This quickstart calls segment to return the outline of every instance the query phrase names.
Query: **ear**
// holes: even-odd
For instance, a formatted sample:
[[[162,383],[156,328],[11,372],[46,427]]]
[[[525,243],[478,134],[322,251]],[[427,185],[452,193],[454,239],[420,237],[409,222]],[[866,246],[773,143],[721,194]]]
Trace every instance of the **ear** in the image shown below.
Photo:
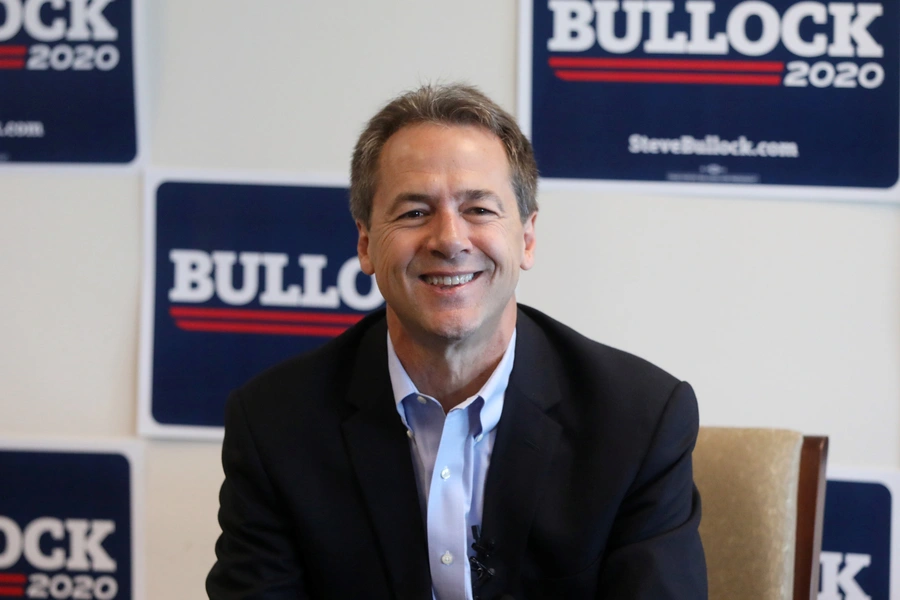
[[[520,266],[521,270],[527,270],[531,269],[534,263],[534,254],[536,241],[535,238],[535,224],[537,216],[537,210],[528,216],[523,224],[524,248],[523,257]]]
[[[357,250],[362,272],[370,276],[374,274],[374,267],[369,252],[369,232],[367,227],[358,219],[356,223],[359,237],[358,238]]]

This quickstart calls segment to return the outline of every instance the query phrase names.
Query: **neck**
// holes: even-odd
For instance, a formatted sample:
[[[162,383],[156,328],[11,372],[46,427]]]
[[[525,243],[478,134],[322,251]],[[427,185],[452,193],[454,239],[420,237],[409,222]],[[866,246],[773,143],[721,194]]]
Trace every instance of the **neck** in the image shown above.
[[[515,328],[517,307],[513,300],[496,324],[484,324],[481,329],[491,331],[490,335],[480,338],[474,335],[464,340],[450,340],[421,335],[415,337],[401,325],[392,311],[388,310],[388,322],[389,334],[397,356],[410,378],[420,392],[436,398],[447,412],[479,391],[488,380],[500,362],[508,346]]]

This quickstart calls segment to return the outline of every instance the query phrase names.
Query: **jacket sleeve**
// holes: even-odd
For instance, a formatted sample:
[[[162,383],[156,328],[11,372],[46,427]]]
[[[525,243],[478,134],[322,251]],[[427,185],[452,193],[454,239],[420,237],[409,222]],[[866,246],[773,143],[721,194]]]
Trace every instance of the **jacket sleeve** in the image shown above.
[[[206,580],[207,593],[211,600],[294,600],[309,598],[303,589],[303,575],[294,544],[291,539],[286,514],[258,453],[257,446],[239,394],[233,393],[227,404],[222,459],[225,477],[220,493],[220,506],[218,517],[222,532],[216,544],[217,560]]]
[[[699,424],[696,398],[690,386],[682,382],[675,387],[664,407],[642,464],[617,514],[601,569],[598,588],[601,597],[610,600],[704,600],[708,597],[705,559],[698,528],[701,514],[700,499],[692,477],[692,452],[696,442]]]

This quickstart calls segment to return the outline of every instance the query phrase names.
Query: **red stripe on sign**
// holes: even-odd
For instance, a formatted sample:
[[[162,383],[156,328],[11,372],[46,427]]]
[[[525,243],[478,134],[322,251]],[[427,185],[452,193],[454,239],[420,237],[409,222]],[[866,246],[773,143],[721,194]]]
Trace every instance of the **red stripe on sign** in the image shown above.
[[[192,331],[234,333],[246,333],[276,335],[283,335],[329,337],[334,337],[346,331],[347,327],[337,327],[306,325],[288,325],[261,323],[224,322],[212,321],[176,320],[176,326],[183,330]]]
[[[0,584],[26,584],[27,579],[25,574],[9,573],[0,573]]]
[[[0,586],[0,596],[5,597],[20,597],[24,596],[25,591],[23,587],[18,587]]]
[[[0,59],[0,69],[22,69],[25,65],[25,61],[20,59]]]
[[[225,309],[190,307],[178,307],[170,307],[170,316],[177,318],[185,317],[190,318],[236,320],[263,321],[276,321],[310,323],[322,323],[352,325],[362,319],[363,315],[351,314],[322,313],[289,311],[275,311],[240,309]]]
[[[775,61],[700,60],[682,59],[656,59],[551,57],[548,62],[550,67],[557,68],[621,69],[653,70],[712,71],[752,72],[768,72],[781,73],[784,69],[784,63]]]
[[[20,57],[25,55],[27,50],[26,46],[0,46],[0,56],[18,56]]]
[[[597,71],[566,71],[560,70],[556,72],[556,76],[565,81],[653,83],[743,85],[770,86],[780,86],[782,81],[781,76],[760,75],[684,73],[672,73]]]

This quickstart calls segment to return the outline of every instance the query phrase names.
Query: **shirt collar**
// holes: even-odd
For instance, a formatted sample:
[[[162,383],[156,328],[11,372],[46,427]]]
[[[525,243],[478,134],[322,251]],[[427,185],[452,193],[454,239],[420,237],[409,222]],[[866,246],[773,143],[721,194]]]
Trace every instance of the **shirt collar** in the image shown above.
[[[468,398],[454,409],[465,409],[480,397],[483,401],[480,412],[481,431],[475,433],[487,434],[495,428],[501,416],[504,398],[515,359],[515,345],[517,334],[515,328],[501,360],[489,378],[476,394]],[[387,339],[387,352],[389,373],[396,405],[401,418],[405,426],[409,427],[403,407],[403,400],[411,396],[419,396],[419,392],[402,365],[396,353],[388,332]]]

